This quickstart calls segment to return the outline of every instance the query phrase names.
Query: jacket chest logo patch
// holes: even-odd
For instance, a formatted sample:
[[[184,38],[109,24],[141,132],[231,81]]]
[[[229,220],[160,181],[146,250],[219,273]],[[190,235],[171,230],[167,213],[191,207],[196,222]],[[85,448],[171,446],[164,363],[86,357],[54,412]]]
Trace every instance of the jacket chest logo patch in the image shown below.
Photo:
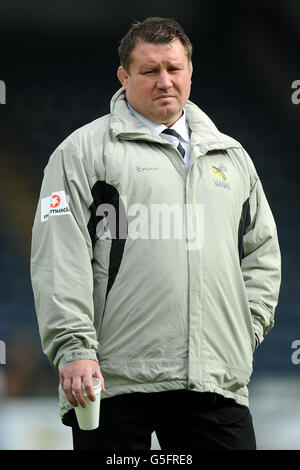
[[[142,173],[146,171],[157,171],[160,169],[157,167],[141,167],[137,166],[136,168],[136,172],[138,173]]]
[[[221,188],[229,190],[231,189],[228,180],[228,172],[226,167],[222,164],[217,164],[219,165],[213,165],[210,169],[210,171],[214,177],[213,179],[214,183],[217,188]]]

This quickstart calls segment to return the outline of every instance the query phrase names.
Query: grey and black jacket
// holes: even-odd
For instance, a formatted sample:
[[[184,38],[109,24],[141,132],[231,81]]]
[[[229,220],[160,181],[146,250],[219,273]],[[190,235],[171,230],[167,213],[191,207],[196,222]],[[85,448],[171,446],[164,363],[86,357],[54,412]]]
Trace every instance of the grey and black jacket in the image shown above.
[[[43,350],[55,367],[61,368],[77,359],[93,359],[98,361],[105,380],[106,391],[101,398],[133,392],[153,392],[180,389],[218,393],[248,407],[247,387],[252,371],[253,352],[273,325],[280,284],[280,253],[275,224],[258,175],[250,158],[239,142],[219,132],[209,118],[194,104],[188,101],[185,109],[191,132],[190,166],[186,167],[177,149],[142,125],[128,109],[123,88],[112,97],[110,113],[75,131],[54,151],[46,167],[33,229],[31,267],[32,282]],[[60,387],[61,417],[72,407]]]

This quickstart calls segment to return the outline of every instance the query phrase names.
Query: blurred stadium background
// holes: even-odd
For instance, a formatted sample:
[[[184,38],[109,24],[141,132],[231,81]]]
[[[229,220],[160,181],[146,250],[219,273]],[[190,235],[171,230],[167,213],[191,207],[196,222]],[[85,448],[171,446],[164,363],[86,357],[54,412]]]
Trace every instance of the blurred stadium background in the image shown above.
[[[153,16],[172,17],[182,23],[194,46],[194,72],[191,98],[209,115],[222,132],[229,134],[241,142],[252,157],[261,178],[277,224],[282,252],[283,279],[275,326],[254,355],[254,371],[250,387],[250,405],[255,425],[259,449],[300,449],[300,366],[292,362],[292,341],[300,339],[299,302],[300,298],[299,203],[299,186],[300,106],[292,103],[292,82],[300,78],[300,4],[298,0],[281,1],[271,0],[254,1],[212,0],[184,1],[174,0],[143,2],[137,1],[106,0],[72,1],[15,0],[0,2],[0,79],[6,83],[6,105],[0,106],[0,339],[6,346],[6,363],[0,365],[0,449],[72,449],[70,430],[59,423],[57,395],[58,376],[42,353],[35,314],[29,274],[29,261],[31,230],[44,167],[55,147],[76,128],[108,112],[110,97],[120,87],[115,74],[118,65],[117,46],[133,20]]]

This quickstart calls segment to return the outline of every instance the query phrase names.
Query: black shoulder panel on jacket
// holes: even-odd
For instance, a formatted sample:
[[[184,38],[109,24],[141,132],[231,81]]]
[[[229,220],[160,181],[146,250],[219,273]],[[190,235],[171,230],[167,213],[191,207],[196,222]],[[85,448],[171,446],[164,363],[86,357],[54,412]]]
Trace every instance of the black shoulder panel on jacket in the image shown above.
[[[249,197],[243,204],[242,209],[241,216],[239,224],[238,233],[238,250],[240,262],[240,264],[244,256],[243,241],[243,237],[251,221],[250,214],[250,210]]]
[[[123,256],[124,248],[127,236],[127,219],[126,212],[118,191],[115,187],[103,181],[97,181],[94,185],[91,191],[93,198],[93,202],[90,207],[91,216],[87,226],[93,245],[94,245],[101,231],[109,229],[112,241],[110,253],[109,268],[109,276],[106,295],[106,298],[113,284],[118,273],[121,262]]]

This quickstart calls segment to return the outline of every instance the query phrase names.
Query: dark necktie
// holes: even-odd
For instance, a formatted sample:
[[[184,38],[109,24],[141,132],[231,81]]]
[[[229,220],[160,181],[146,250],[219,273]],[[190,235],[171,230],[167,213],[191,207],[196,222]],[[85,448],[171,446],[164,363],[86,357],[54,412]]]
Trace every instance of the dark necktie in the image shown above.
[[[174,130],[168,128],[163,131],[162,130],[162,134],[168,134],[173,136],[177,138],[179,142],[177,148],[182,156],[183,160],[184,159],[185,153],[185,151],[183,147],[180,142],[180,138],[179,134]]]

